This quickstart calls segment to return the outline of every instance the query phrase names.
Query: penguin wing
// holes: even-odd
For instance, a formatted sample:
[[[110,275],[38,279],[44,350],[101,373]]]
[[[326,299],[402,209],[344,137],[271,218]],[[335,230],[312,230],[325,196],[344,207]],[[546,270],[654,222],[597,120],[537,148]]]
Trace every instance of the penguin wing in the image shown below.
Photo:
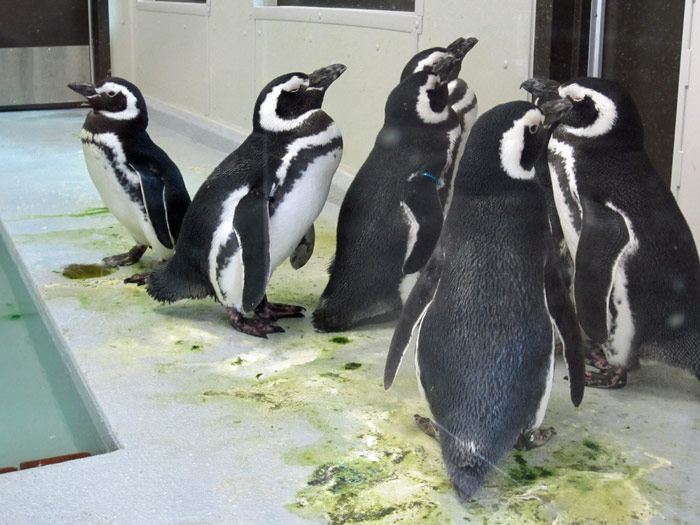
[[[131,163],[131,166],[138,175],[143,199],[145,204],[147,215],[159,241],[167,248],[174,249],[174,238],[171,234],[168,222],[167,206],[165,195],[165,185],[162,179],[149,169],[149,166],[138,163]]]
[[[252,190],[241,199],[235,209],[233,220],[233,228],[238,240],[242,252],[243,274],[243,289],[242,308],[243,312],[249,312],[259,305],[264,296],[270,275],[269,226],[269,212],[267,196],[260,191]]]
[[[426,313],[436,294],[442,271],[442,251],[439,247],[433,255],[425,269],[421,274],[416,284],[410,294],[402,310],[401,315],[393,335],[386,361],[384,375],[384,386],[387,391],[392,385],[404,354],[414,333],[419,330]]]
[[[574,283],[576,309],[581,327],[594,342],[600,344],[606,341],[608,334],[607,320],[609,299],[612,287],[614,273],[622,253],[629,241],[630,237],[624,217],[608,203],[604,205],[589,199],[583,199],[583,222],[576,257]]]
[[[405,200],[400,203],[409,226],[409,237],[406,256],[402,272],[406,275],[414,273],[424,267],[430,258],[439,238],[443,222],[443,212],[437,187],[433,181],[427,177],[417,176],[412,182],[416,187],[412,188]]]
[[[312,255],[315,244],[315,229],[313,223],[303,237],[289,258],[291,266],[296,270],[304,266],[308,261]]]
[[[172,249],[179,235],[181,224],[190,202],[190,198],[183,181],[182,176],[178,168],[165,152],[151,141],[149,137],[140,137],[130,154],[130,166],[138,174],[143,198],[148,216],[158,239],[165,247]]]
[[[545,267],[545,290],[548,309],[564,346],[564,358],[567,366],[570,386],[570,395],[573,405],[578,407],[583,398],[585,377],[585,356],[577,318],[566,287],[556,264],[556,256],[553,245]]]

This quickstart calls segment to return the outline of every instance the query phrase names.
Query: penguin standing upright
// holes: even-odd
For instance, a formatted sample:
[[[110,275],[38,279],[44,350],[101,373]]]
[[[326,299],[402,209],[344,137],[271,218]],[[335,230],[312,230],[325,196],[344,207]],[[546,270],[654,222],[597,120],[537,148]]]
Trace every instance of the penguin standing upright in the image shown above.
[[[109,266],[129,265],[139,261],[149,245],[162,261],[171,258],[190,199],[178,168],[165,152],[152,141],[146,131],[148,118],[145,101],[138,88],[124,79],[113,77],[94,85],[82,82],[71,83],[67,87],[86,97],[92,110],[87,116],[80,134],[86,163],[91,178],[107,208],[127,230],[137,243],[128,253],[108,257],[103,260]],[[126,280],[143,284],[146,275],[138,274]]]
[[[700,378],[700,264],[692,234],[672,194],[653,168],[644,149],[642,124],[634,101],[622,87],[612,81],[587,77],[570,81],[558,87],[557,94],[572,101],[572,108],[564,117],[549,142],[550,167],[557,208],[568,246],[574,260],[574,297],[580,325],[592,342],[602,347],[604,355],[594,355],[593,363],[601,372],[589,374],[587,382],[590,386],[611,388],[625,386],[627,370],[638,366],[640,358],[649,358],[690,370]]]
[[[455,63],[450,54],[437,59],[432,65],[408,76],[390,93],[385,108],[385,121],[369,156],[356,175],[345,196],[339,213],[335,256],[329,271],[329,280],[313,316],[314,328],[323,331],[339,331],[348,329],[359,321],[400,309],[402,305],[401,286],[407,275],[419,271],[427,261],[438,239],[443,217],[439,191],[452,171],[456,153],[456,142],[461,131],[460,122],[449,104],[447,85]]]
[[[284,330],[271,322],[279,318],[301,316],[302,307],[268,303],[265,292],[272,271],[291,254],[294,267],[303,264],[310,254],[309,233],[326,200],[332,179],[342,157],[342,137],[335,123],[321,108],[326,90],[345,70],[345,65],[335,64],[307,74],[291,73],[275,78],[260,92],[254,108],[253,131],[239,147],[219,164],[197,192],[185,217],[177,250],[171,261],[153,271],[148,284],[148,293],[157,300],[164,302],[213,296],[227,309],[232,326],[241,332],[261,337]],[[255,310],[256,318],[245,318],[241,313]],[[294,255],[299,247],[306,253],[300,260]]]
[[[387,357],[384,380],[387,389],[391,386],[406,348],[415,338],[417,376],[439,432],[444,461],[453,483],[461,497],[470,499],[482,483],[486,474],[523,435],[541,445],[552,433],[536,431],[543,419],[553,381],[555,334],[558,330],[564,338],[564,354],[569,370],[571,399],[577,407],[583,396],[584,361],[573,309],[551,257],[549,229],[543,193],[536,180],[534,166],[547,141],[543,112],[532,104],[521,101],[498,105],[480,117],[471,131],[455,182],[453,203],[446,218],[437,247],[404,306]]]
[[[448,55],[454,59],[453,67],[448,76],[448,102],[459,119],[461,126],[461,133],[452,147],[457,151],[453,165],[453,171],[445,174],[445,179],[439,190],[440,199],[443,207],[443,216],[447,213],[450,204],[454,182],[454,176],[459,164],[470,131],[477,117],[478,111],[478,105],[476,96],[474,92],[463,79],[459,78],[462,62],[467,53],[479,42],[475,37],[464,38],[460,37],[444,48],[438,47],[430,48],[417,53],[405,66],[401,75],[401,81],[411,74],[432,66],[439,60]],[[450,142],[456,139],[450,136]]]

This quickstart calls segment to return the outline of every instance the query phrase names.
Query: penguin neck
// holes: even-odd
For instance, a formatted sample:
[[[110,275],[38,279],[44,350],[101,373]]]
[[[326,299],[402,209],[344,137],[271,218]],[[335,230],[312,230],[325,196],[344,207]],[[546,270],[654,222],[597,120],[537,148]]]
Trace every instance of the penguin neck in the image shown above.
[[[148,124],[148,116],[145,110],[141,109],[137,117],[133,119],[123,120],[112,119],[93,110],[87,115],[84,127],[87,131],[94,133],[106,133],[110,132],[119,135],[129,135],[141,132],[145,132]]]

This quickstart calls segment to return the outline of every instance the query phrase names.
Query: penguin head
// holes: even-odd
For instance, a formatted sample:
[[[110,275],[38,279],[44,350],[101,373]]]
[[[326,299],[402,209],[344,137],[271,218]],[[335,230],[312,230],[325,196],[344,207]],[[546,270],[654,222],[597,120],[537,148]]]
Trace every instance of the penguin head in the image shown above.
[[[537,106],[524,101],[514,101],[496,106],[482,115],[473,126],[460,164],[459,175],[456,179],[456,189],[467,188],[474,190],[478,188],[495,188],[504,184],[510,185],[512,180],[523,181],[534,181],[536,176],[535,163],[539,157],[545,150],[548,134],[544,125],[545,115]],[[498,166],[497,172],[493,171],[492,166]]]
[[[440,55],[431,65],[427,66],[403,79],[389,94],[385,108],[385,114],[387,118],[397,118],[404,122],[416,121],[422,124],[435,124],[442,125],[457,116],[449,107],[448,92],[448,85],[454,64],[454,60],[450,53]]]
[[[148,119],[145,100],[139,89],[133,84],[124,79],[116,77],[109,77],[95,85],[79,82],[68,84],[69,88],[86,97],[94,113],[116,123],[133,124],[141,126],[145,129]]]
[[[258,131],[278,132],[291,131],[302,125],[310,114],[321,108],[326,89],[345,71],[346,66],[339,64],[334,64],[329,66],[319,69],[308,75],[301,73],[289,73],[276,78],[263,88],[256,102],[253,121],[254,129]]]
[[[450,71],[448,80],[451,81],[457,78],[461,70],[462,62],[465,56],[479,41],[473,37],[465,38],[461,37],[450,43],[447,48],[437,47],[427,49],[418,53],[411,58],[402,71],[400,80],[403,80],[411,74],[432,67],[444,59],[445,56],[450,55],[453,59],[452,67]]]
[[[566,133],[579,137],[593,139],[603,137],[610,138],[623,136],[624,140],[641,144],[643,137],[643,132],[640,117],[634,101],[626,90],[616,83],[605,79],[590,77],[584,77],[562,84],[557,91],[560,97],[569,99],[572,103],[572,107],[561,120],[561,127]]]

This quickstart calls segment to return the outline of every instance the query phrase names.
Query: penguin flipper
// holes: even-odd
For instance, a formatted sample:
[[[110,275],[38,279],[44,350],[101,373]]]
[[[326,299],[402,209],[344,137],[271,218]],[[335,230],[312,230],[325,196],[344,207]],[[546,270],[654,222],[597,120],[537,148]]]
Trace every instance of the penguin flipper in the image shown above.
[[[409,224],[409,232],[415,232],[415,241],[412,246],[408,245],[411,252],[407,254],[403,267],[403,273],[407,275],[417,272],[427,264],[438,241],[443,223],[443,211],[437,187],[428,177],[419,176],[414,179],[419,186],[412,190],[401,204],[404,214]]]
[[[313,252],[315,244],[315,229],[313,223],[303,237],[289,258],[291,266],[296,270],[304,266],[310,258]]]
[[[243,286],[242,311],[251,312],[263,299],[270,276],[269,227],[269,218],[268,199],[263,193],[253,190],[241,198],[235,209],[233,220],[233,228],[238,239],[242,253],[243,273]]]
[[[393,335],[386,361],[384,375],[384,386],[387,391],[392,385],[404,354],[414,333],[419,330],[426,313],[435,296],[442,272],[442,253],[439,247],[433,255],[425,269],[421,274],[416,284],[410,294],[402,310],[401,315]]]
[[[165,185],[163,180],[145,166],[140,164],[133,164],[132,162],[131,167],[138,173],[142,195],[145,204],[147,215],[152,226],[160,243],[167,248],[174,249],[174,239],[171,235],[168,223],[165,193]]]
[[[568,290],[559,271],[554,247],[551,248],[545,269],[545,290],[549,312],[559,333],[564,349],[564,359],[567,365],[570,388],[570,395],[573,405],[578,407],[583,398],[585,383],[585,354],[576,314],[568,293]]]
[[[575,263],[574,285],[576,308],[580,325],[593,342],[601,344],[607,340],[608,334],[607,319],[609,299],[612,287],[614,272],[621,254],[629,242],[630,237],[624,217],[607,203],[604,205],[585,198],[582,203],[583,217],[581,233]]]

